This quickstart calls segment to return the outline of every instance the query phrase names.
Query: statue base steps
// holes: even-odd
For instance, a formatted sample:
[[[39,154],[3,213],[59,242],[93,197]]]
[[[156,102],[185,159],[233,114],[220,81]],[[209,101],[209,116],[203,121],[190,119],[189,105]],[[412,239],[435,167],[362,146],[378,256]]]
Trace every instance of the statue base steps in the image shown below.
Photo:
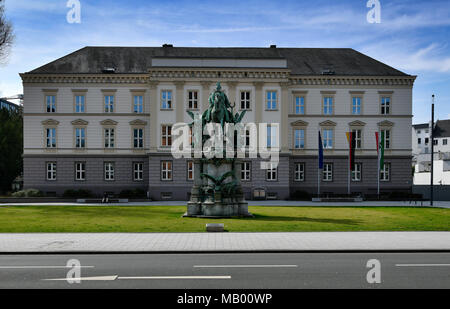
[[[248,211],[248,203],[244,202],[227,204],[223,203],[205,202],[188,202],[187,208],[187,212],[182,217],[193,217],[216,218],[243,217],[255,217],[250,213]]]

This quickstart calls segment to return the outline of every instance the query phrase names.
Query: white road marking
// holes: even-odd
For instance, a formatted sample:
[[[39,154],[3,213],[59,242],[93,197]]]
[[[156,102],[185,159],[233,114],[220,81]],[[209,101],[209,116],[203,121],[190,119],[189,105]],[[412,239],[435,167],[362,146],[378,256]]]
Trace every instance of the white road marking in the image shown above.
[[[0,266],[0,269],[63,269],[68,268],[73,269],[71,268],[76,268],[76,266],[49,266],[43,265],[39,266],[35,265],[37,266]],[[96,266],[80,266],[77,268],[93,268]]]
[[[450,266],[450,264],[396,264],[397,267],[429,267],[427,266],[432,267],[449,266]]]
[[[231,279],[231,276],[142,276],[140,277],[118,277],[118,279],[131,280],[141,279],[145,280],[160,279]]]
[[[43,279],[41,280],[48,281],[65,281],[70,280],[79,281],[77,280],[84,281],[112,281],[116,280],[118,276],[116,275],[112,275],[114,276],[102,276],[88,277],[70,278],[65,278],[47,279]]]
[[[192,267],[197,268],[293,268],[298,267],[298,265],[195,265]]]

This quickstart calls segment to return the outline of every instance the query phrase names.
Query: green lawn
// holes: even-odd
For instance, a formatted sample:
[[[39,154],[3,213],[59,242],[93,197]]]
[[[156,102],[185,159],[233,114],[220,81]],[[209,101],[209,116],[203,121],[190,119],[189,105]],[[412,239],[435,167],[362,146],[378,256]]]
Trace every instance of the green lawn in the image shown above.
[[[225,223],[225,229],[231,232],[334,231],[446,231],[450,230],[450,209],[394,207],[248,207],[256,218],[226,219],[182,218],[181,215],[186,211],[186,206],[147,206],[141,207],[123,206],[16,206],[0,206],[0,232],[151,232],[205,232],[205,224],[210,222]]]

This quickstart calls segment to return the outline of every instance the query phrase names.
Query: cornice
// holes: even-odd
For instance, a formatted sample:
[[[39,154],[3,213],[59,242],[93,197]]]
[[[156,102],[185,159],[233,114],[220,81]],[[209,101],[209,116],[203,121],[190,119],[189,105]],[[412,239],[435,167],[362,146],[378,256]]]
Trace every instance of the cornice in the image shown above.
[[[300,85],[337,86],[413,86],[416,76],[321,76],[317,75],[307,76],[290,75],[290,69],[268,69],[212,68],[150,68],[148,73],[134,74],[34,74],[26,73],[20,74],[23,83],[39,83],[54,84],[61,83],[78,84],[82,83],[87,84],[93,83],[98,84],[152,84],[156,83],[160,80],[185,81],[193,80],[200,81],[222,80],[224,83],[245,81],[254,82],[288,82],[289,87]]]

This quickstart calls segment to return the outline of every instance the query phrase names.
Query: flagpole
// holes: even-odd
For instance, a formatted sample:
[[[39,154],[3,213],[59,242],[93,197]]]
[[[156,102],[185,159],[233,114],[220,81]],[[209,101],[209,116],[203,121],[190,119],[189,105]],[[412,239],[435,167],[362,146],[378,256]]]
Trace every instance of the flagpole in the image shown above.
[[[380,137],[380,133],[378,130],[378,137],[376,141],[377,141],[377,196],[379,201],[380,195],[380,155],[381,149],[379,149],[380,147],[380,141],[381,135]]]

